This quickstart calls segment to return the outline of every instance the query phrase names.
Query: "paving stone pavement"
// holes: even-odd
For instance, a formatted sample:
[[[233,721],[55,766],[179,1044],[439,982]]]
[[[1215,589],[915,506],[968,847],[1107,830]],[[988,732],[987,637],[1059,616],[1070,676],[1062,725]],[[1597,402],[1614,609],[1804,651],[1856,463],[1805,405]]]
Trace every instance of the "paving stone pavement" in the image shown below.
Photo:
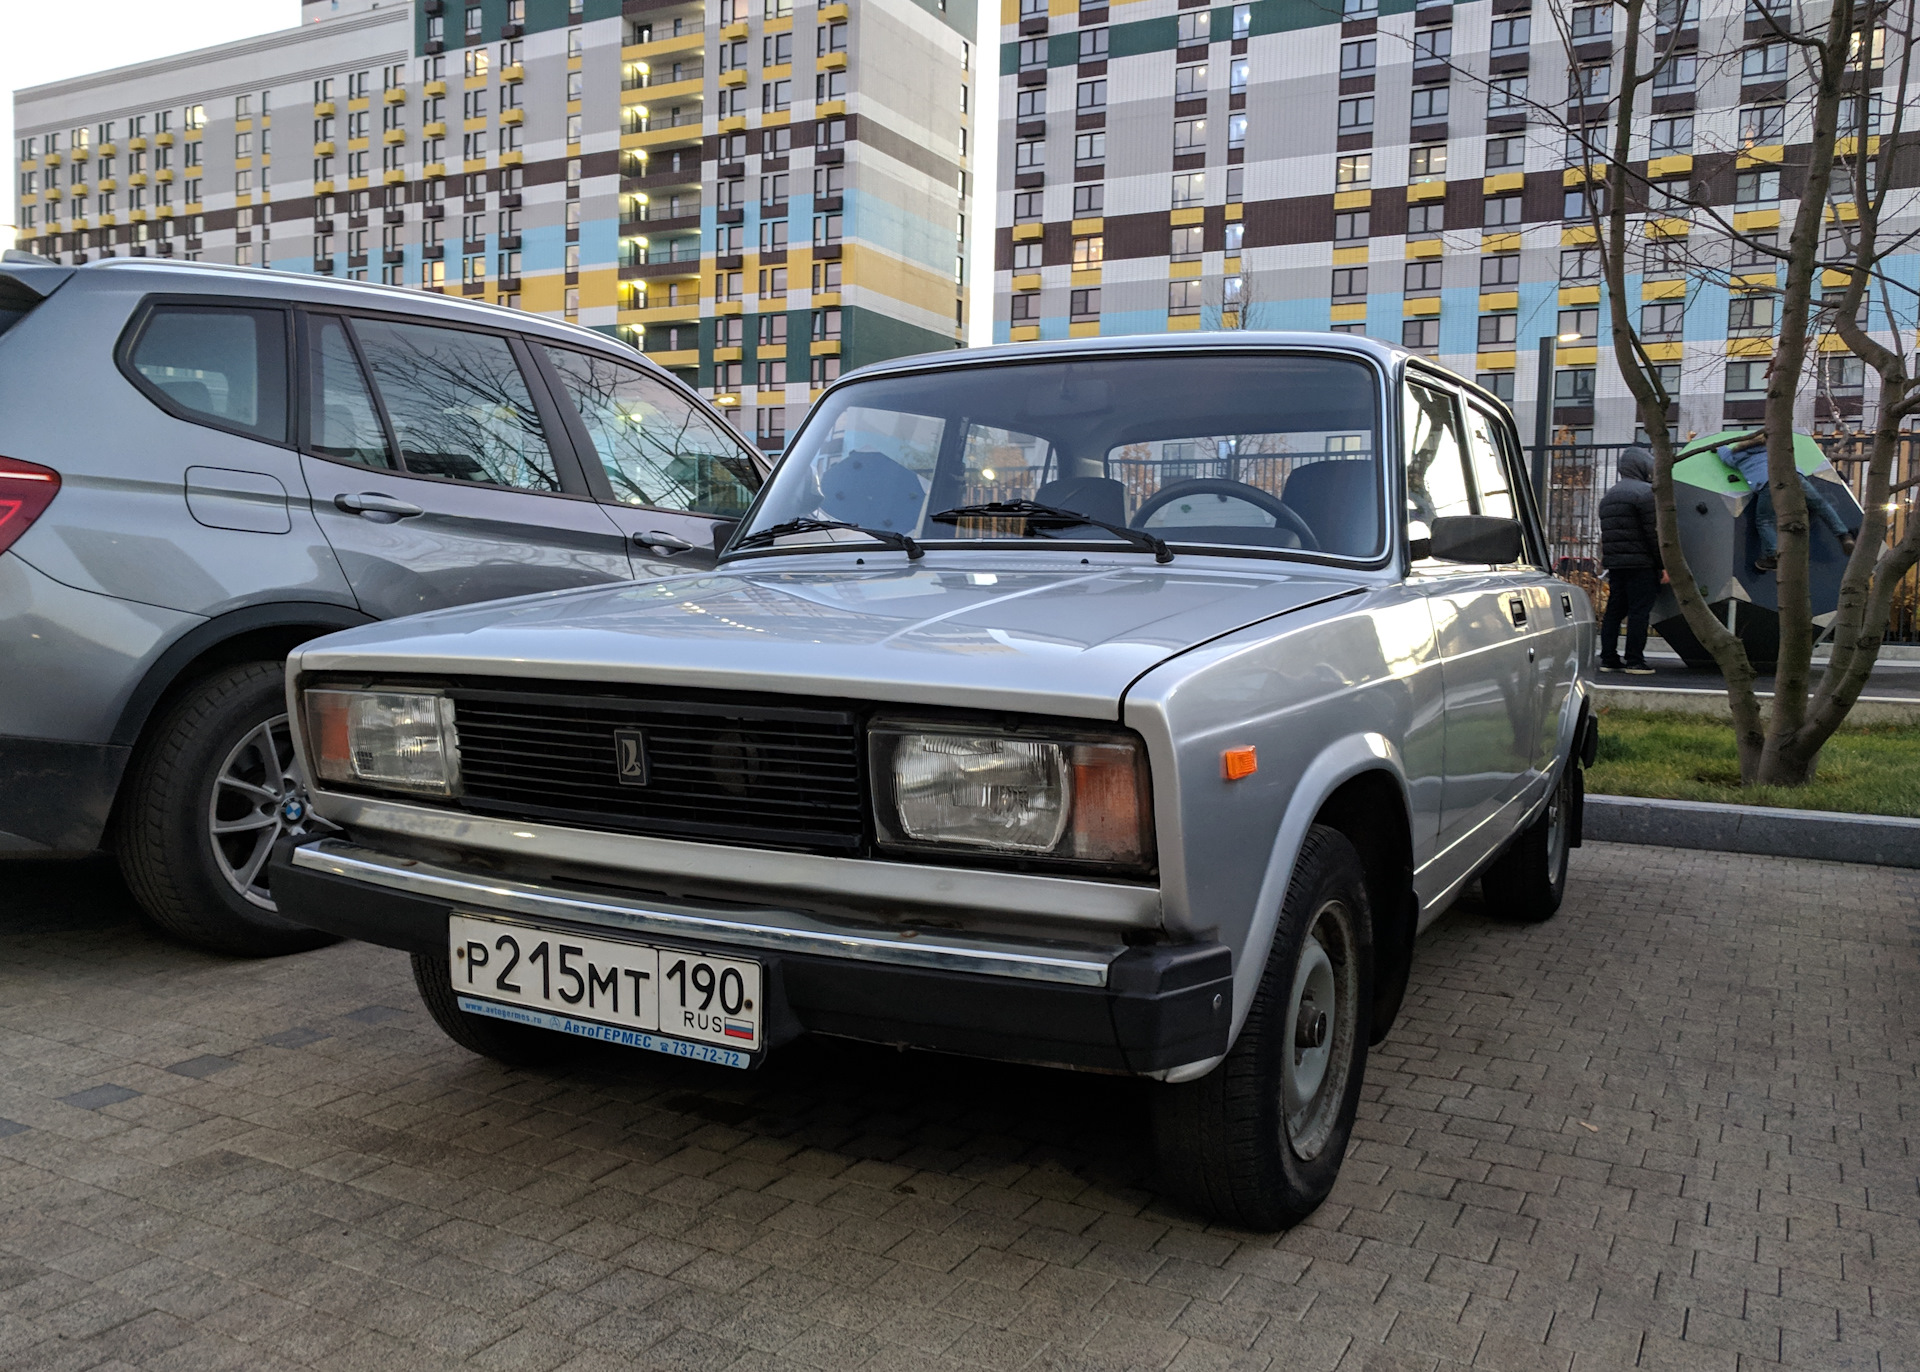
[[[1577,853],[1566,909],[1543,927],[1502,926],[1464,905],[1423,938],[1406,1010],[1369,1067],[1360,1123],[1335,1196],[1305,1225],[1278,1237],[1213,1228],[1152,1196],[1144,1169],[1143,1084],[812,1042],[753,1075],[591,1047],[557,1071],[509,1070],[459,1051],[425,1017],[400,954],[355,944],[264,963],[221,960],[165,943],[132,922],[125,894],[102,867],[0,866],[0,1365],[8,1368],[483,1369],[1230,1369],[1909,1368],[1920,1367],[1920,1015],[1920,873],[1597,844]]]

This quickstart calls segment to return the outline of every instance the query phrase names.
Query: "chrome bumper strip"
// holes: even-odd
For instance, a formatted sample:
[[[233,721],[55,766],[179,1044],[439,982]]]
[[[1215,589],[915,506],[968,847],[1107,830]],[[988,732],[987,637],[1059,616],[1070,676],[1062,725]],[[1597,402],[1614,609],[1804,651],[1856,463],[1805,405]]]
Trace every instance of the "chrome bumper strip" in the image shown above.
[[[1037,943],[1027,944],[971,938],[942,931],[933,939],[918,931],[849,930],[793,911],[752,908],[728,912],[674,910],[610,895],[588,895],[499,878],[487,878],[379,853],[338,839],[323,839],[294,850],[293,866],[477,910],[586,923],[648,935],[710,942],[741,948],[840,958],[926,969],[1087,986],[1106,986],[1109,963],[1125,949],[1123,945],[1093,948]]]

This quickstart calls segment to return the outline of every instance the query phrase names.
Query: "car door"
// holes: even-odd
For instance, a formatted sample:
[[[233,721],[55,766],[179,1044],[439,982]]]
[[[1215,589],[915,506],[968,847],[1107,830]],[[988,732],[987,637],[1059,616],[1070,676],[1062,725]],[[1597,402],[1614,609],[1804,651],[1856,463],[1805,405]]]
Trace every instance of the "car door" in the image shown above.
[[[1511,570],[1516,592],[1524,598],[1525,618],[1521,627],[1526,636],[1533,708],[1528,754],[1528,790],[1534,793],[1551,768],[1558,748],[1558,719],[1573,682],[1578,640],[1571,597],[1565,585],[1547,573],[1544,551],[1529,526],[1525,555]],[[1467,405],[1469,462],[1481,513],[1516,519],[1528,526],[1518,448],[1508,423],[1490,407],[1470,398]]]
[[[1428,596],[1441,663],[1445,708],[1445,754],[1439,847],[1460,849],[1445,866],[1471,867],[1494,839],[1482,830],[1516,799],[1526,783],[1533,741],[1535,704],[1526,624],[1530,619],[1525,581],[1512,567],[1454,563],[1423,556],[1412,563],[1409,579]],[[1463,412],[1458,393],[1444,382],[1415,375],[1408,378],[1403,395],[1409,542],[1423,538],[1433,519],[1481,512],[1469,465]]]
[[[316,512],[364,611],[384,618],[489,599],[629,579],[632,569],[621,533],[587,489],[558,416],[540,387],[529,383],[524,346],[506,334],[409,320],[312,312],[304,315],[305,435],[303,461]]]
[[[533,346],[585,465],[587,481],[603,501],[612,520],[626,534],[635,577],[657,576],[715,564],[715,534],[724,536],[745,513],[762,483],[763,470],[758,458],[737,439],[727,425],[668,380],[602,354],[532,340]]]

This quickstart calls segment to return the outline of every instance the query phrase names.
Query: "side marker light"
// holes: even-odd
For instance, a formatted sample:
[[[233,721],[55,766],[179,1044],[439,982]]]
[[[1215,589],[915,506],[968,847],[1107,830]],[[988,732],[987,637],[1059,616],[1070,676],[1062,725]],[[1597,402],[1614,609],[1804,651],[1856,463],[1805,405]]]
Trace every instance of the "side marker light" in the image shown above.
[[[1251,746],[1226,749],[1222,755],[1224,777],[1231,782],[1254,774],[1258,767],[1256,749]]]

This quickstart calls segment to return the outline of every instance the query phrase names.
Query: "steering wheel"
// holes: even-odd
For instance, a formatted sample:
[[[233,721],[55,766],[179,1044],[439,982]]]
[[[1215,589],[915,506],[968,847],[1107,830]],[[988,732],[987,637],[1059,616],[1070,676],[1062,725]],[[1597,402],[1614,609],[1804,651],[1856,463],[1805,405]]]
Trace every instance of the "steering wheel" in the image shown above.
[[[1161,489],[1141,504],[1130,523],[1133,528],[1144,528],[1151,516],[1165,506],[1179,500],[1200,495],[1212,495],[1238,500],[1252,505],[1271,516],[1277,525],[1288,529],[1300,539],[1301,547],[1309,551],[1320,551],[1320,545],[1312,530],[1301,517],[1278,498],[1252,485],[1224,478],[1195,478],[1174,483]]]

